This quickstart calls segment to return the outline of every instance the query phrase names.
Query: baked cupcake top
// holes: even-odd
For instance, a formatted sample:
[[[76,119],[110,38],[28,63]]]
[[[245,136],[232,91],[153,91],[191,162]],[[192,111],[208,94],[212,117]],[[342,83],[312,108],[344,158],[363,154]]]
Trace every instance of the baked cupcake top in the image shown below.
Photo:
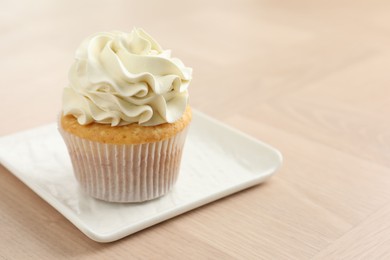
[[[149,35],[141,29],[133,29],[131,33],[117,32],[107,32],[94,34],[86,39],[77,50],[75,60],[69,72],[69,86],[64,89],[63,96],[63,116],[71,115],[75,117],[80,125],[87,125],[91,123],[96,123],[114,126],[121,126],[136,123],[142,126],[154,126],[166,123],[174,123],[182,117],[186,110],[188,103],[188,93],[187,89],[192,77],[192,69],[187,67],[178,58],[172,58],[170,50],[163,50],[159,44]]]
[[[154,126],[142,126],[138,124],[131,124],[113,127],[108,124],[101,124],[93,122],[93,123],[86,125],[80,125],[75,117],[71,115],[63,116],[60,119],[61,128],[67,132],[77,136],[81,138],[102,143],[115,144],[138,144],[162,141],[163,140],[170,138],[182,131],[188,126],[192,118],[192,114],[190,106],[187,107],[182,117],[173,123],[166,123]]]

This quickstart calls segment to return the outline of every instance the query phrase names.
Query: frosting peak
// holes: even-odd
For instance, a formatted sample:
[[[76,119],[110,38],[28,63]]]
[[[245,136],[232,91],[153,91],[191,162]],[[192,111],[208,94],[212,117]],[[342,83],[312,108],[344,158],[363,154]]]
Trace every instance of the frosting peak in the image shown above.
[[[174,122],[182,116],[187,106],[188,98],[188,86],[191,80],[192,69],[187,67],[177,58],[172,58],[170,50],[163,50],[159,44],[149,35],[141,29],[133,29],[131,33],[115,32],[98,33],[87,38],[80,46],[76,52],[75,61],[69,72],[70,85],[63,90],[63,115],[73,114],[80,124],[84,125],[94,122],[115,126],[133,123],[148,126]]]

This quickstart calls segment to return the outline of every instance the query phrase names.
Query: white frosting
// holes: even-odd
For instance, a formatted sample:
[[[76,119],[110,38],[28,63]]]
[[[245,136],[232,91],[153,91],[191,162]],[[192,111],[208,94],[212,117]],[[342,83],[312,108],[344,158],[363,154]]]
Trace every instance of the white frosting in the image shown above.
[[[148,126],[174,122],[182,116],[186,108],[188,100],[187,88],[191,80],[192,69],[187,67],[177,58],[171,58],[170,51],[162,49],[154,39],[141,29],[135,29],[130,33],[116,32],[95,34],[85,40],[76,52],[76,59],[69,73],[70,85],[63,90],[63,111],[64,115],[72,114],[76,117],[79,123],[83,125],[96,122],[114,126],[135,123]]]

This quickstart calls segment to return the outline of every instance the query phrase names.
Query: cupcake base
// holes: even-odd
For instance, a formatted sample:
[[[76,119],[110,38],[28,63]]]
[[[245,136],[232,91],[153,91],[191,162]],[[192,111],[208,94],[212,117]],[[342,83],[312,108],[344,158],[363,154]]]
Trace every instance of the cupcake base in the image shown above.
[[[92,197],[106,201],[113,202],[141,202],[157,198],[165,194],[171,190],[177,179],[180,167],[181,158],[188,127],[187,127],[172,137],[159,141],[141,144],[114,144],[102,143],[81,138],[62,129],[60,124],[60,131],[67,146],[71,159],[75,176],[83,190]]]

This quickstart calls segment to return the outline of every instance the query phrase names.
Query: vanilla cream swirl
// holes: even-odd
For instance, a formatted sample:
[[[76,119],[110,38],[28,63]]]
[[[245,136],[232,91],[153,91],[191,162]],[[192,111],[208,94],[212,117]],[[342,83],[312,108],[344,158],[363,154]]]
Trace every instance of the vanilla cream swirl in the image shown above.
[[[74,115],[80,124],[84,125],[94,122],[115,126],[136,123],[147,126],[152,126],[168,122],[173,123],[183,115],[188,103],[188,86],[191,80],[192,69],[185,66],[179,59],[171,57],[170,51],[162,49],[154,39],[141,29],[133,29],[131,33],[116,32],[100,33],[91,36],[83,42],[76,52],[76,59],[70,70],[69,75],[70,85],[63,90],[63,115]]]

